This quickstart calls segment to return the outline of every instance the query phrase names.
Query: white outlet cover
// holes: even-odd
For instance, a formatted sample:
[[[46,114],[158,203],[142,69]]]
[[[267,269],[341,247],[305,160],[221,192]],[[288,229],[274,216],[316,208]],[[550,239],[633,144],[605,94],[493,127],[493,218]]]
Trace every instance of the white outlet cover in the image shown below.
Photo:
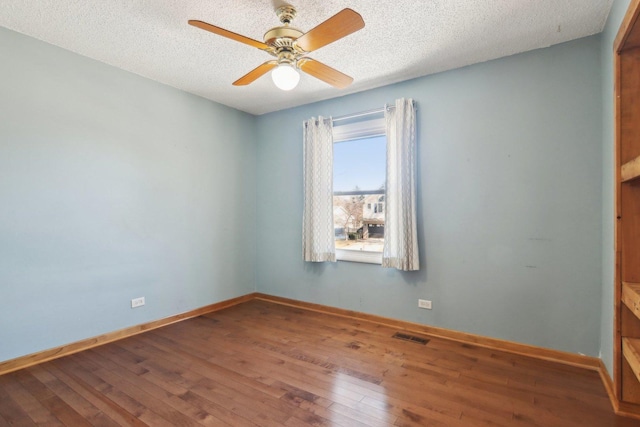
[[[145,298],[143,297],[138,297],[140,298],[135,298],[131,300],[131,308],[135,308],[138,307],[145,305]]]
[[[432,302],[429,300],[419,299],[418,302],[418,306],[419,308],[428,309],[432,309]]]

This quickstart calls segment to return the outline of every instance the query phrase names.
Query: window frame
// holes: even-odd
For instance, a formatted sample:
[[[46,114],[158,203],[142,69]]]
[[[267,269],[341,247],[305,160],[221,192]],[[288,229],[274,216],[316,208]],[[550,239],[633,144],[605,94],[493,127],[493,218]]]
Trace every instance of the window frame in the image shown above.
[[[384,113],[380,112],[380,117],[359,120],[333,126],[333,144],[362,139],[384,136],[386,145],[386,127]],[[336,261],[343,261],[382,265],[382,252],[357,250],[340,249],[336,248]],[[351,192],[334,192],[334,195],[345,195]],[[386,190],[382,190],[379,194],[386,195]],[[368,191],[367,194],[373,194]]]

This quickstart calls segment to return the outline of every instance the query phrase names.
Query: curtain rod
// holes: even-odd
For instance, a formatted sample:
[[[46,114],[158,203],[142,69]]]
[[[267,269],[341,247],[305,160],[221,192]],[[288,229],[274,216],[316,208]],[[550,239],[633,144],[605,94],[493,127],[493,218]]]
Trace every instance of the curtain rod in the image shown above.
[[[360,117],[377,114],[379,113],[383,113],[387,107],[386,106],[384,107],[370,110],[352,114],[337,117],[332,119],[333,122],[347,120]]]
[[[377,114],[382,113],[387,110],[395,109],[395,105],[391,104],[392,105],[388,104],[384,106],[384,107],[365,111],[347,115],[340,116],[332,119],[333,122],[346,120]],[[412,102],[415,108],[415,101]]]

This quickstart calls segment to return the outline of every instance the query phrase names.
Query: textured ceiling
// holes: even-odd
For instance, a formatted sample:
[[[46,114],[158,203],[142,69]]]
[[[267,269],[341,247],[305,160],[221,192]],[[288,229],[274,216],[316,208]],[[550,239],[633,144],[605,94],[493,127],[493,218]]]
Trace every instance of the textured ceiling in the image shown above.
[[[361,14],[365,22],[364,29],[314,52],[310,56],[353,77],[355,82],[345,90],[338,90],[304,73],[298,87],[290,92],[282,92],[274,86],[268,74],[247,87],[233,87],[232,82],[271,57],[265,52],[187,25],[189,19],[201,20],[258,40],[269,29],[280,24],[274,12],[275,7],[286,3],[280,0],[47,0],[1,0],[0,5],[0,25],[97,60],[252,114],[261,114],[339,96],[417,77],[572,40],[602,31],[613,0],[397,0],[392,2],[380,0],[290,0],[299,12],[292,25],[306,32],[347,6]]]

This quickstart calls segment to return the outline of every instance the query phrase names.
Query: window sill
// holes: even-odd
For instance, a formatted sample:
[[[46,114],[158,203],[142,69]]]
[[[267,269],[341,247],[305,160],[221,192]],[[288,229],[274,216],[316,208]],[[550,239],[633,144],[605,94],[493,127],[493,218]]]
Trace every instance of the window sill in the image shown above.
[[[357,262],[362,263],[376,264],[381,265],[382,263],[382,252],[378,252],[358,250],[354,250],[336,249],[336,259],[339,261]]]

